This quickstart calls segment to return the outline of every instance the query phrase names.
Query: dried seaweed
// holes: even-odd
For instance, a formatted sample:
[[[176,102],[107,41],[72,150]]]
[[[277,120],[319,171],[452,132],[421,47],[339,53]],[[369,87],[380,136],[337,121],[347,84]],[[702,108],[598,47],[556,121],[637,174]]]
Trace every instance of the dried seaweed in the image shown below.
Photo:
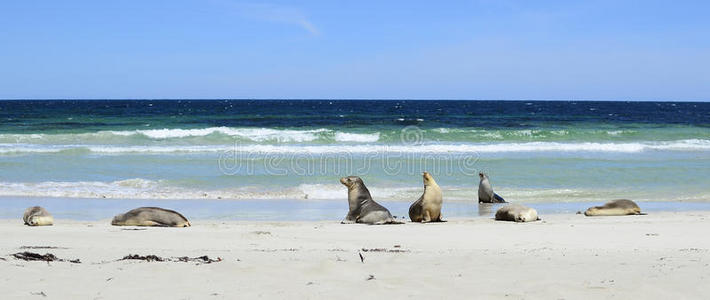
[[[150,262],[155,261],[163,262],[167,259],[154,255],[151,255],[143,256],[136,254],[130,254],[126,256],[119,260],[141,260]]]
[[[215,258],[217,259],[211,259],[207,256],[203,256],[191,258],[186,256],[182,256],[184,257],[173,257],[174,260],[182,262],[194,262],[208,264],[215,262],[219,262],[223,260],[219,257]]]
[[[20,249],[69,249],[65,247],[49,246],[21,246]]]
[[[41,254],[30,252],[24,251],[26,252],[19,252],[12,255],[14,258],[27,261],[42,261],[51,262],[56,261],[60,262],[81,263],[80,259],[69,260],[61,259],[50,253],[47,253],[43,255]]]
[[[184,256],[182,257],[177,257],[165,258],[154,255],[146,255],[144,256],[136,254],[130,254],[117,261],[130,260],[140,260],[150,262],[155,262],[153,261],[162,262],[194,262],[200,264],[208,264],[216,262],[221,262],[223,258],[217,257],[216,259],[212,259],[207,256],[191,257]]]
[[[367,249],[365,248],[360,249],[364,252],[378,252],[397,253],[405,253],[410,252],[410,250],[396,249],[376,248]]]

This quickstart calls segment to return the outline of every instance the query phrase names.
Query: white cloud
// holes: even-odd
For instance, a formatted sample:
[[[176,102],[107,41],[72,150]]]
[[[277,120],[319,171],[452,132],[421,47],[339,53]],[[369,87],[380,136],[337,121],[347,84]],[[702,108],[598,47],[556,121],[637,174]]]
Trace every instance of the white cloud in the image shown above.
[[[298,26],[312,35],[320,35],[320,31],[306,16],[303,12],[296,8],[284,5],[261,3],[235,3],[224,1],[219,1],[220,4],[228,7],[241,17],[246,18],[263,21],[287,24]]]

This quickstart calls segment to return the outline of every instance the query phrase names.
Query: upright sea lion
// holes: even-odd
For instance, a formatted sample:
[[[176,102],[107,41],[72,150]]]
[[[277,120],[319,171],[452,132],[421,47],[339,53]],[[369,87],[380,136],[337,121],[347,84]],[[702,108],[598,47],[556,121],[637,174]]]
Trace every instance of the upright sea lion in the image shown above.
[[[630,200],[624,199],[616,199],[608,202],[602,206],[596,206],[588,208],[585,212],[585,216],[612,216],[633,215],[637,215],[641,214],[641,210],[639,206],[634,202]]]
[[[140,207],[114,217],[111,224],[115,226],[151,226],[174,227],[187,227],[191,226],[190,222],[182,215],[176,211],[155,207]]]
[[[501,208],[497,211],[495,216],[495,220],[507,221],[522,222],[530,222],[539,220],[536,210],[519,204],[511,204]]]
[[[26,209],[23,215],[23,220],[25,225],[32,226],[46,226],[53,225],[53,218],[51,214],[45,209],[39,206],[34,206]]]
[[[479,203],[506,203],[506,201],[500,196],[493,192],[493,190],[488,177],[485,173],[480,172],[479,175],[480,179],[478,193]]]
[[[438,185],[432,176],[427,172],[422,172],[424,187],[424,191],[422,196],[409,207],[409,216],[412,222],[441,222],[442,194],[441,188]]]
[[[342,177],[339,181],[348,188],[348,195],[349,211],[345,218],[341,223],[345,224],[352,223],[358,223],[373,224],[377,225],[382,224],[397,224],[402,223],[395,221],[390,212],[384,207],[374,201],[371,196],[369,191],[364,184],[361,178],[356,176]]]

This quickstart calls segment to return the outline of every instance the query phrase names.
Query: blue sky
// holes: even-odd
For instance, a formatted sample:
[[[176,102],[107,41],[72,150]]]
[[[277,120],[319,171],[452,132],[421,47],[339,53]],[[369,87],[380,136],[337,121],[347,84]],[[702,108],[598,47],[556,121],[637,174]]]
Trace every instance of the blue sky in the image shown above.
[[[223,0],[185,1],[5,1],[0,2],[0,99],[37,98],[371,98],[394,99],[499,99],[710,100],[710,4],[706,1],[374,1],[247,2]]]

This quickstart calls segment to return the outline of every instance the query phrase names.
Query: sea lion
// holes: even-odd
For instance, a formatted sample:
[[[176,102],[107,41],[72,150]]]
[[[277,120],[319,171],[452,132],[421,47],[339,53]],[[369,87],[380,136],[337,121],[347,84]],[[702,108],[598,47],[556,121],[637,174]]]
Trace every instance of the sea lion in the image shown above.
[[[519,204],[511,204],[501,208],[496,212],[495,216],[495,220],[505,221],[524,222],[530,222],[539,220],[536,210]]]
[[[424,187],[424,191],[422,196],[409,207],[409,216],[412,222],[441,222],[442,194],[441,188],[438,185],[432,176],[427,172],[422,172]]]
[[[478,192],[479,203],[506,203],[506,201],[500,196],[493,192],[493,190],[488,177],[485,173],[480,172],[479,174],[480,180]]]
[[[585,216],[612,216],[633,215],[637,215],[641,214],[641,210],[639,206],[634,202],[630,200],[624,199],[616,199],[608,202],[602,206],[595,206],[589,208],[584,212]]]
[[[348,188],[348,195],[349,211],[345,218],[341,223],[343,224],[358,223],[362,223],[374,225],[387,224],[401,224],[401,222],[397,222],[386,208],[375,202],[372,198],[369,191],[364,184],[361,178],[356,176],[348,176],[340,179],[340,182]]]
[[[150,226],[173,227],[187,227],[191,226],[190,222],[182,215],[176,211],[155,207],[140,207],[118,215],[113,218],[111,225],[118,226]]]
[[[53,225],[53,218],[51,214],[47,210],[42,207],[38,206],[34,206],[26,209],[23,215],[23,220],[25,225],[32,226],[46,226]]]

